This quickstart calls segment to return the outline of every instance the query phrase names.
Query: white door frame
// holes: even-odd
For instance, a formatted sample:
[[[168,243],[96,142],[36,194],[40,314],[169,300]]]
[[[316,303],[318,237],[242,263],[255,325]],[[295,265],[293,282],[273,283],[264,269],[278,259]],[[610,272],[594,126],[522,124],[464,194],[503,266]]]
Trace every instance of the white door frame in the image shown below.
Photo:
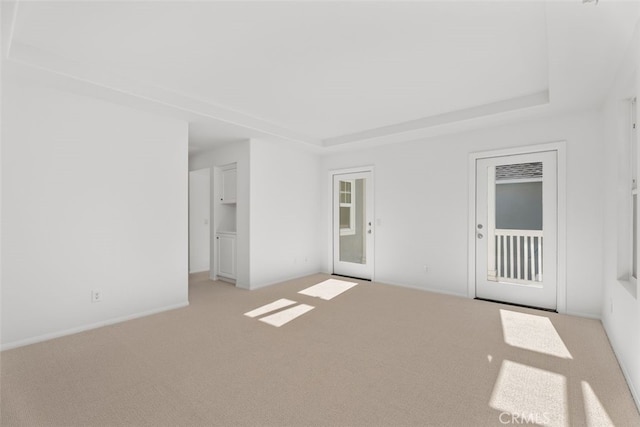
[[[369,172],[371,175],[371,184],[373,185],[372,198],[373,211],[371,215],[373,219],[373,250],[371,256],[372,267],[371,278],[372,283],[375,279],[375,241],[376,237],[375,216],[375,180],[374,165],[364,166],[341,169],[332,169],[328,171],[328,207],[327,218],[329,219],[328,224],[328,250],[327,254],[329,262],[328,264],[330,273],[332,274],[334,270],[334,258],[333,254],[334,248],[334,244],[333,240],[334,236],[333,224],[334,216],[333,203],[334,177],[335,175],[365,172]]]
[[[476,219],[476,160],[486,158],[549,151],[556,151],[557,155],[557,259],[557,309],[558,313],[566,314],[567,299],[566,292],[566,141],[558,141],[549,143],[470,153],[468,164],[468,175],[469,179],[468,200],[468,298],[476,298],[476,237],[475,233]]]

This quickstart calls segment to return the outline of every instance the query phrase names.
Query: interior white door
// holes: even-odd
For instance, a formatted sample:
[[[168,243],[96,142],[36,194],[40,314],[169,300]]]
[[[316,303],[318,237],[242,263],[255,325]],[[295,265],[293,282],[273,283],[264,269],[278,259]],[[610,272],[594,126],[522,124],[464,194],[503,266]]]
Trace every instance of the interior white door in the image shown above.
[[[234,279],[236,278],[236,236],[231,234],[224,233],[220,233],[216,236],[217,244],[217,256],[218,266],[217,275],[223,277]]]
[[[373,225],[373,188],[372,171],[346,174],[334,174],[333,180],[333,270],[335,274],[371,280],[373,276],[374,246]]]
[[[478,159],[476,165],[476,286],[476,297],[554,310],[557,305],[557,151],[535,153]]]

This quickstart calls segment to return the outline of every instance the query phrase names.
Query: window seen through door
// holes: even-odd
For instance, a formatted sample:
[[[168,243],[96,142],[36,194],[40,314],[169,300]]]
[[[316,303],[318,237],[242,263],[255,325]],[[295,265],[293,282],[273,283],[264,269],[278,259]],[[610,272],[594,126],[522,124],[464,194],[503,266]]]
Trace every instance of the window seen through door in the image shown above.
[[[353,180],[340,180],[340,192],[339,198],[340,202],[340,235],[355,235],[355,210],[354,206],[355,196],[355,186]]]

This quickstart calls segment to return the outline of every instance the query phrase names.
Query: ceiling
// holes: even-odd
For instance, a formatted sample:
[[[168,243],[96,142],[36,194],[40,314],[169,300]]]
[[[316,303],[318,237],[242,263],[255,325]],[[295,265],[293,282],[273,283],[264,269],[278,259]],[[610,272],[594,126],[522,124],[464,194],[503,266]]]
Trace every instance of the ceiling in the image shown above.
[[[8,57],[15,62],[62,76],[66,80],[98,87],[102,96],[189,120],[191,150],[205,150],[217,144],[255,137],[274,137],[326,148],[359,144],[392,142],[538,115],[592,107],[601,102],[619,66],[640,15],[638,2],[601,1],[599,5],[582,3],[578,0],[570,2],[393,2],[295,2],[127,2],[20,2],[11,8],[8,39]]]

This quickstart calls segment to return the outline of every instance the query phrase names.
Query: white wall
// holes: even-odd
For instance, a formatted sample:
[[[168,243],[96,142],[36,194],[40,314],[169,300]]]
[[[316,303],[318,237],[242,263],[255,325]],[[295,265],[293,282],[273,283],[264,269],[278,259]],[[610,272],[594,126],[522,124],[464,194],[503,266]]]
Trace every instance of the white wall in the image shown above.
[[[251,140],[251,226],[251,289],[257,288],[289,279],[315,273],[320,270],[320,257],[321,249],[318,244],[321,231],[320,223],[325,214],[319,203],[320,183],[319,159],[317,155],[287,143],[263,140]]]
[[[105,323],[187,304],[188,223],[187,212],[187,123],[154,116],[132,109],[51,89],[19,77],[9,64],[4,64],[2,128],[2,244],[2,345],[6,348],[101,325]],[[103,302],[91,303],[92,289],[102,290]]]
[[[250,151],[249,140],[224,145],[210,151],[194,155],[189,158],[189,170],[195,170],[205,168],[211,168],[212,172],[214,167],[218,167],[236,163],[237,170],[236,239],[236,263],[237,271],[236,286],[250,290],[250,255],[249,251],[250,245],[249,237],[250,231],[249,224],[250,196],[249,185]],[[212,193],[210,209],[211,214],[211,233],[215,234],[215,227],[219,222],[219,214],[216,209],[216,205],[213,195],[218,184],[215,180],[215,173],[211,173],[211,189]],[[216,258],[215,238],[210,238],[210,257],[211,277],[215,276]]]
[[[606,146],[603,164],[604,169],[601,173],[605,180],[604,253],[604,285],[602,319],[605,329],[627,379],[637,404],[640,408],[640,301],[638,285],[634,286],[618,278],[625,274],[619,267],[628,265],[624,259],[631,255],[629,248],[624,246],[630,242],[631,229],[625,222],[630,220],[627,197],[630,191],[629,154],[628,148],[629,134],[629,98],[640,95],[640,24],[639,24],[629,50],[626,62],[621,69],[616,81],[611,89],[604,108],[604,139]],[[640,117],[636,117],[636,122],[640,124]]]
[[[329,184],[328,170],[368,165],[375,166],[375,216],[380,222],[375,231],[375,281],[398,284],[467,296],[468,155],[472,152],[566,140],[567,145],[567,310],[571,313],[596,317],[600,315],[602,284],[602,184],[598,169],[602,153],[600,115],[596,110],[522,123],[430,139],[349,152],[338,152],[325,156],[322,163],[323,246],[325,250],[322,269],[330,271]]]
[[[236,286],[248,289],[254,289],[289,279],[315,273],[320,270],[319,225],[322,214],[319,208],[318,198],[319,188],[319,157],[305,149],[288,143],[263,140],[252,140],[225,145],[210,151],[191,156],[189,163],[191,170],[237,164],[237,273]],[[215,239],[211,239],[211,266],[215,266]],[[215,216],[222,216],[212,196],[211,210]],[[212,172],[212,195],[216,190],[215,174]],[[212,218],[211,224],[220,224],[219,218]]]
[[[189,172],[189,272],[194,273],[198,272],[209,271],[210,261],[210,169],[206,168],[195,171]]]

